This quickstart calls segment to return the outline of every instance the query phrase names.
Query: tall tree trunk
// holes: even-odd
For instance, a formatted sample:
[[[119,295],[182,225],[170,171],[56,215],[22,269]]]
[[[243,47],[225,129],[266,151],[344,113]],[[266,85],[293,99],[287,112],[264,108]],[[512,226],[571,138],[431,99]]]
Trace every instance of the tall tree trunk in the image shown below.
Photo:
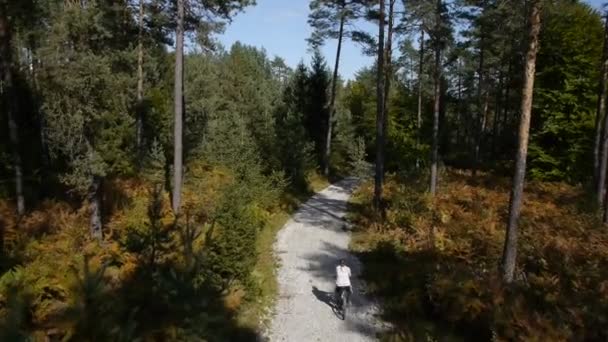
[[[490,97],[489,96],[489,91],[486,91],[483,97],[480,115],[481,115],[478,130],[476,134],[475,160],[475,164],[473,170],[473,176],[475,176],[477,171],[478,171],[481,158],[481,146],[483,142],[488,125],[488,117]]]
[[[460,58],[458,60],[458,66],[457,71],[458,75],[457,86],[457,98],[458,104],[456,108],[457,119],[456,132],[456,146],[460,146],[461,141],[460,137],[461,133],[462,111],[462,62]]]
[[[103,238],[102,225],[102,191],[103,179],[98,176],[93,176],[91,182],[88,195],[87,195],[89,203],[90,217],[90,233],[93,238],[100,240]]]
[[[484,47],[484,38],[483,33],[480,38],[480,52],[479,67],[478,72],[479,74],[477,100],[479,110],[478,125],[477,131],[475,136],[474,157],[473,163],[472,176],[475,177],[477,170],[479,161],[480,147],[482,137],[484,132],[485,127],[485,110],[483,101],[484,89],[484,56],[485,52]]]
[[[440,99],[441,101],[441,49],[437,46],[435,53],[435,59],[434,92],[433,128],[432,135],[431,171],[430,182],[430,194],[435,197],[437,185],[438,167],[439,131],[439,119],[441,107]]]
[[[604,45],[602,64],[599,88],[596,118],[595,146],[594,147],[594,178],[596,181],[596,199],[598,208],[602,208],[604,197],[606,178],[606,170],[608,155],[608,149],[607,142],[608,131],[606,128],[607,119],[606,121],[606,102],[608,75],[608,16],[605,20]],[[602,139],[603,134],[603,144],[599,143]]]
[[[519,132],[519,144],[516,159],[515,169],[510,199],[509,213],[502,259],[502,277],[505,282],[509,283],[513,281],[517,254],[517,244],[518,224],[523,196],[530,125],[536,64],[536,59],[539,43],[539,33],[541,26],[541,8],[542,0],[533,0],[530,13],[528,46],[525,61],[525,70],[523,82],[521,105],[521,114]]]
[[[395,0],[389,0],[388,24],[387,31],[387,37],[385,47],[385,73],[384,98],[383,96],[384,103],[383,107],[385,112],[384,134],[385,138],[387,131],[387,125],[389,102],[389,96],[391,83],[392,71],[392,42],[393,36],[394,14],[394,10]]]
[[[50,165],[50,154],[48,144],[47,132],[45,115],[41,105],[40,96],[40,90],[38,76],[38,70],[37,45],[32,38],[29,43],[31,54],[31,75],[33,87],[36,94],[37,101],[36,105],[40,144],[41,154],[41,164],[43,169],[41,172],[42,177],[49,173]]]
[[[422,74],[423,76],[424,58],[424,30],[421,24],[420,31],[419,67],[418,74],[418,90],[417,117],[416,126],[417,130],[416,135],[416,145],[419,150],[420,147],[421,130],[422,122],[422,118],[423,86],[423,81]],[[416,168],[418,169],[420,166],[420,159],[417,155],[416,162]]]
[[[409,61],[409,76],[407,88],[410,89],[414,88],[413,87],[414,81],[413,83],[415,72],[415,67],[413,58],[410,58]]]
[[[144,55],[143,40],[144,12],[144,0],[139,0],[139,16],[138,49],[137,72],[137,95],[136,140],[136,145],[138,163],[140,166],[143,155],[143,110],[144,77],[143,70]]]
[[[384,72],[384,85],[383,108],[383,122],[382,126],[383,132],[382,134],[383,138],[383,163],[385,163],[386,153],[385,143],[388,134],[389,104],[389,98],[391,83],[391,79],[393,74],[392,67],[392,42],[393,36],[394,14],[394,7],[396,0],[389,0],[389,5],[387,34],[385,47]],[[383,170],[382,175],[381,183],[384,184],[384,179],[385,175]]]
[[[183,159],[183,147],[182,143],[183,135],[183,66],[184,22],[184,0],[177,0],[177,18],[176,37],[175,68],[174,103],[175,107],[174,120],[174,166],[173,175],[174,180],[173,184],[172,205],[173,213],[178,215],[181,203],[181,198]]]
[[[500,108],[501,104],[500,102],[503,89],[503,73],[501,69],[499,72],[499,81],[497,89],[496,87],[496,92],[495,105],[493,119],[492,148],[491,146],[492,156],[495,156],[498,137],[499,123]]]
[[[441,14],[442,0],[437,0],[436,17],[436,26],[437,24],[434,40],[435,38],[435,62],[434,85],[434,99],[433,122],[432,144],[431,161],[430,189],[430,193],[433,198],[436,194],[437,187],[438,167],[439,133],[439,119],[441,107],[441,80],[442,76],[440,31],[441,19]]]
[[[604,198],[604,200],[603,205],[604,205],[603,209],[602,222],[604,225],[608,225],[608,191],[604,191],[605,194],[607,198]]]
[[[502,115],[501,124],[503,132],[501,134],[501,138],[504,137],[504,132],[506,131],[508,122],[507,120],[510,107],[510,103],[509,99],[511,90],[510,84],[511,85],[512,62],[510,59],[508,66],[507,76],[505,84],[505,89],[503,103],[503,111]]]
[[[377,107],[376,130],[376,153],[375,176],[374,201],[374,206],[377,211],[381,211],[381,207],[383,187],[384,163],[384,125],[385,121],[384,104],[384,53],[384,37],[385,15],[385,0],[379,0],[380,4],[379,17],[379,32],[377,58],[378,58],[377,65]]]
[[[604,198],[603,205],[604,206],[603,209],[602,222],[604,225],[608,225],[608,190],[607,192],[604,188],[604,193],[606,197]],[[606,144],[604,140],[604,147],[606,147]]]
[[[606,176],[608,160],[608,119],[604,112],[604,116],[603,123],[604,123],[601,151],[600,163],[599,170],[598,187],[596,190],[598,193],[598,205],[603,206],[606,199]],[[607,214],[608,206],[604,210],[603,221],[604,225],[608,223],[608,212]],[[607,95],[604,92],[603,96]]]
[[[22,160],[20,151],[19,136],[19,129],[16,116],[17,114],[17,104],[15,91],[13,82],[12,67],[11,29],[9,21],[6,15],[6,6],[0,6],[0,13],[0,94],[3,105],[6,109],[8,118],[9,140],[11,145],[13,161],[15,192],[17,211],[17,215],[22,216],[25,212],[25,201],[23,191],[23,177]]]
[[[337,47],[335,64],[333,73],[330,103],[328,123],[327,125],[326,144],[324,154],[324,166],[323,172],[325,176],[329,175],[331,151],[332,134],[333,122],[335,114],[335,105],[337,90],[337,85],[340,59],[343,37],[345,19],[344,7],[342,7],[342,11],[340,21],[338,40],[338,45]]]

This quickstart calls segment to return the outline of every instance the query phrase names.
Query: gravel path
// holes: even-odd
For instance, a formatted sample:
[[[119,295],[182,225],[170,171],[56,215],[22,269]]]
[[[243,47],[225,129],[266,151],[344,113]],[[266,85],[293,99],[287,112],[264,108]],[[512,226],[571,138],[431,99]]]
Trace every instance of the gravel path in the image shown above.
[[[278,279],[280,291],[273,318],[266,336],[269,341],[311,342],[318,341],[373,341],[381,326],[377,318],[378,306],[363,295],[363,287],[358,279],[361,269],[359,261],[347,251],[350,238],[344,218],[347,202],[358,181],[354,178],[348,178],[318,193],[303,205],[285,225],[279,233],[274,252],[280,257],[281,266],[278,271]],[[343,257],[352,270],[354,294],[351,298],[351,306],[345,321],[338,318],[329,300],[334,290],[335,270],[336,262]]]

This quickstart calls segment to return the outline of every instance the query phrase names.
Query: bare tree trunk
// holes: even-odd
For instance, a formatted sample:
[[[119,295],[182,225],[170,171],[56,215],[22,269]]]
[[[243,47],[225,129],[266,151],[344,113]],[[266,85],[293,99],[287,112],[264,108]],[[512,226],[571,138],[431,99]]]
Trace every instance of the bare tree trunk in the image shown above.
[[[176,35],[175,68],[174,103],[175,107],[174,128],[174,167],[173,174],[174,178],[172,200],[172,207],[174,214],[178,214],[180,209],[181,201],[182,175],[183,171],[183,147],[182,143],[183,135],[183,62],[184,26],[184,0],[177,0],[177,20]]]
[[[23,191],[23,177],[22,160],[20,151],[19,136],[19,129],[16,117],[17,113],[17,104],[12,75],[12,57],[11,40],[12,38],[10,24],[6,15],[6,9],[3,5],[0,9],[0,97],[3,104],[6,108],[8,119],[9,139],[12,151],[14,175],[16,204],[18,216],[22,216],[25,212],[25,201]]]
[[[484,131],[485,127],[485,110],[483,102],[484,86],[484,52],[485,54],[484,45],[484,37],[482,33],[480,40],[480,54],[479,67],[478,74],[479,72],[478,91],[478,101],[479,115],[478,122],[479,126],[477,130],[475,141],[472,175],[475,178],[479,161],[480,147],[481,141]]]
[[[421,147],[420,146],[420,142],[422,121],[422,105],[423,99],[422,95],[423,91],[423,81],[422,77],[423,73],[424,55],[424,31],[421,25],[420,30],[420,50],[419,59],[418,82],[418,99],[417,118],[416,125],[417,123],[416,144],[417,148]],[[418,170],[420,161],[419,156],[416,159],[416,167]]]
[[[603,206],[606,199],[606,187],[605,189],[606,181],[606,176],[608,160],[608,120],[604,114],[603,124],[604,122],[601,152],[600,165],[598,183],[598,187],[596,190],[598,193],[598,205]],[[603,223],[608,223],[608,213],[605,212],[603,216]],[[606,207],[605,211],[608,210],[608,207]]]
[[[458,104],[456,109],[457,115],[457,119],[456,140],[456,146],[460,146],[461,139],[460,135],[461,131],[462,113],[462,62],[460,58],[458,60],[458,69],[457,94],[457,98]]]
[[[138,50],[137,73],[138,77],[137,84],[137,95],[136,140],[136,144],[138,164],[141,164],[143,144],[143,101],[144,83],[143,64],[144,60],[143,39],[144,11],[144,0],[139,0],[139,21],[138,44]]]
[[[605,198],[604,197],[604,201],[603,205],[604,205],[603,209],[602,222],[604,225],[608,225],[608,198]],[[605,195],[608,197],[608,191],[604,191]]]
[[[513,62],[509,61],[507,76],[505,84],[505,88],[503,104],[503,111],[502,115],[501,124],[503,132],[506,130],[507,126],[507,119],[510,106],[510,102],[509,100],[511,88],[510,87],[511,81],[512,63]],[[505,133],[501,133],[501,137],[503,137]]]
[[[409,72],[408,87],[406,88],[411,89],[412,89],[414,83],[413,83],[415,72],[415,67],[413,58],[410,58],[409,61]]]
[[[393,36],[394,14],[394,7],[396,0],[389,0],[389,5],[387,35],[385,47],[384,72],[384,85],[383,108],[383,123],[382,127],[383,131],[383,159],[386,158],[385,142],[388,134],[389,104],[389,97],[392,74],[392,42]],[[385,175],[383,171],[381,183],[384,184],[385,178]],[[383,160],[383,164],[387,161]]]
[[[493,118],[492,148],[491,146],[492,155],[494,156],[496,152],[496,147],[498,138],[499,122],[500,109],[501,103],[500,104],[503,87],[503,73],[500,69],[499,76],[499,81],[498,86],[496,90],[495,106]]]
[[[87,197],[88,197],[90,213],[90,233],[93,238],[100,240],[103,238],[102,225],[102,187],[103,181],[101,177],[97,176],[93,176]]]
[[[481,157],[481,146],[487,129],[488,123],[489,101],[490,101],[489,96],[489,91],[486,91],[485,95],[484,95],[482,104],[481,109],[481,118],[480,116],[481,121],[479,125],[476,137],[475,159],[475,163],[473,171],[473,176],[475,176],[477,171],[478,171]]]
[[[438,166],[439,130],[440,100],[441,100],[441,49],[437,46],[435,53],[435,59],[434,92],[433,128],[432,139],[431,167],[430,190],[431,195],[435,197],[437,185]]]
[[[324,154],[324,166],[323,172],[325,176],[329,175],[331,151],[332,134],[333,122],[335,114],[335,105],[337,89],[337,85],[340,59],[344,28],[345,18],[344,7],[342,7],[342,14],[341,14],[337,48],[335,64],[333,75],[328,123],[327,127],[326,144]]]
[[[502,259],[502,277],[505,282],[509,283],[513,281],[517,254],[517,244],[518,224],[523,196],[530,125],[536,64],[536,59],[539,43],[539,33],[541,26],[541,0],[533,0],[530,13],[528,46],[525,61],[525,70],[523,82],[521,105],[521,115],[519,131],[519,145],[516,157],[515,169],[510,199],[509,213]]]
[[[594,153],[594,172],[596,199],[598,208],[602,208],[604,198],[606,178],[606,171],[608,155],[608,142],[607,137],[608,135],[606,115],[606,102],[608,75],[608,16],[605,20],[604,47],[601,72],[599,88],[596,118],[596,127]],[[603,140],[603,145],[599,142]]]
[[[395,0],[389,0],[388,24],[387,31],[387,36],[385,48],[385,74],[384,97],[384,105],[383,105],[385,112],[384,136],[386,137],[387,127],[387,123],[388,115],[387,111],[389,107],[389,96],[391,83],[392,71],[392,42],[393,36],[394,14],[394,10]]]
[[[38,123],[41,154],[41,163],[43,170],[41,170],[42,177],[49,172],[50,164],[50,154],[48,144],[48,139],[46,133],[46,121],[43,109],[39,102],[40,90],[38,78],[38,60],[36,51],[37,49],[37,45],[33,39],[30,40],[31,64],[31,75],[33,86],[37,99],[37,119]]]
[[[384,37],[385,15],[385,0],[379,0],[380,4],[379,17],[379,32],[377,58],[377,107],[376,130],[376,154],[375,177],[374,200],[374,206],[377,211],[381,211],[381,207],[383,187],[384,163],[384,125],[385,121],[384,94],[384,52]]]
[[[433,127],[431,162],[430,189],[430,193],[433,198],[436,194],[437,188],[438,166],[439,132],[439,119],[441,107],[441,77],[442,79],[441,53],[440,32],[439,27],[441,24],[441,15],[442,0],[437,0],[436,17],[436,24],[437,26],[434,39],[435,39],[435,58],[434,93]]]

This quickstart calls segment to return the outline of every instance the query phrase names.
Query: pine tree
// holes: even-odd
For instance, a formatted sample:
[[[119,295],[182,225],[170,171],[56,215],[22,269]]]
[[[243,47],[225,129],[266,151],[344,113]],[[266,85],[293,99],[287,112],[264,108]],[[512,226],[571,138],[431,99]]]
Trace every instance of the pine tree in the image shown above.
[[[324,176],[329,174],[332,136],[332,127],[334,122],[336,101],[337,83],[343,39],[351,34],[347,28],[350,23],[358,19],[361,15],[362,5],[361,0],[313,0],[310,4],[311,11],[308,22],[314,30],[308,41],[313,48],[317,48],[324,43],[325,40],[329,38],[338,40],[335,63],[331,85],[331,90],[329,102],[329,113],[330,117],[327,123],[322,167]]]
[[[330,115],[328,108],[328,88],[330,84],[330,76],[326,62],[318,48],[313,54],[307,81],[307,104],[305,125],[310,138],[314,143],[319,165],[323,168],[325,155],[326,130],[323,128],[328,127],[328,122]]]
[[[285,86],[287,82],[293,71],[291,69],[286,63],[284,59],[278,56],[274,56],[276,57],[271,61],[271,65],[273,72],[274,77],[277,79],[282,86]]]
[[[524,81],[522,89],[521,110],[521,114],[519,134],[519,146],[516,157],[515,171],[513,181],[513,186],[511,191],[508,220],[506,230],[506,234],[501,265],[503,280],[507,283],[513,282],[516,263],[517,251],[517,233],[523,194],[526,168],[526,163],[532,105],[537,52],[539,43],[539,36],[541,25],[541,0],[534,0],[531,5],[529,21],[528,43],[528,47],[525,59],[525,64]]]
[[[9,133],[12,155],[12,164],[14,171],[14,177],[17,214],[20,216],[25,213],[25,202],[23,190],[23,170],[22,159],[20,150],[19,129],[16,116],[18,112],[13,74],[12,49],[12,32],[11,23],[8,16],[8,4],[4,1],[0,1],[0,72],[0,99],[2,107],[7,113]]]
[[[172,204],[173,212],[178,215],[181,203],[181,199],[183,168],[183,107],[184,103],[183,98],[183,80],[184,74],[183,67],[184,57],[183,59],[184,49],[184,14],[185,16],[184,0],[177,0],[177,13],[176,38],[175,59],[174,100],[174,151],[173,174],[173,181]]]
[[[528,173],[531,177],[543,180],[591,183],[593,193],[597,184],[593,184],[594,123],[597,112],[598,81],[600,77],[600,63],[602,56],[603,30],[604,26],[598,13],[587,4],[562,1],[546,4],[543,11],[546,15],[541,32],[535,83],[534,108],[535,115],[530,132],[529,162]],[[571,38],[583,29],[587,33],[575,39]],[[560,59],[555,59],[556,52],[560,54]]]
[[[387,24],[387,33],[385,47],[385,57],[384,84],[383,107],[385,112],[384,117],[383,129],[384,131],[383,136],[386,138],[388,134],[389,116],[389,112],[388,110],[389,106],[391,83],[394,74],[392,56],[395,22],[395,6],[396,0],[388,0]],[[384,183],[384,178],[382,182]]]
[[[305,65],[300,63],[284,90],[283,95],[283,104],[278,108],[276,129],[277,133],[277,140],[282,167],[292,184],[301,189],[306,189],[306,172],[314,168],[314,144],[309,138],[306,129],[305,122],[307,85],[307,73]]]
[[[45,99],[43,109],[48,119],[47,131],[50,149],[55,158],[65,160],[67,165],[60,178],[78,194],[88,199],[90,215],[90,231],[93,238],[102,239],[102,195],[104,181],[107,176],[131,170],[130,151],[123,147],[129,145],[129,128],[132,123],[128,114],[130,99],[134,99],[132,77],[134,70],[122,68],[122,62],[128,59],[130,47],[128,37],[135,27],[134,23],[123,19],[129,16],[129,9],[125,6],[114,6],[101,2],[92,2],[84,4],[59,4],[52,8],[53,25],[50,29],[50,36],[40,48],[40,53],[45,69],[45,78],[42,83],[42,95]],[[68,58],[57,56],[56,45],[68,46],[64,53]],[[104,16],[104,22],[95,20]],[[97,22],[89,27],[88,22]],[[114,89],[124,89],[117,93]],[[69,21],[74,25],[66,25]]]
[[[177,0],[177,11],[175,19],[176,25],[175,38],[176,36],[174,91],[174,151],[173,174],[172,207],[175,214],[178,214],[181,203],[181,192],[183,180],[183,113],[184,109],[183,86],[184,70],[183,66],[184,58],[184,36],[186,28],[185,24],[186,0]],[[245,6],[252,4],[252,0],[222,0],[209,3],[204,1],[199,3],[199,0],[189,3],[189,14],[195,16],[191,19],[196,23],[201,21],[200,17],[216,16],[222,19],[230,19],[234,12],[240,10]]]
[[[606,103],[608,80],[608,16],[605,17],[603,57],[602,58],[598,95],[598,101],[595,126],[596,126],[594,152],[594,168],[596,184],[595,192],[598,208],[601,208],[605,199],[606,174],[608,162],[608,132],[608,120],[606,120]]]
[[[136,145],[138,164],[140,164],[142,160],[143,148],[143,116],[144,78],[144,69],[143,71],[144,57],[143,35],[144,33],[144,0],[139,0],[138,7],[138,46],[137,69],[137,101],[136,110],[137,108],[136,117]]]
[[[432,24],[432,28],[429,33],[431,38],[431,45],[434,52],[434,88],[433,113],[432,136],[430,182],[430,192],[433,197],[436,193],[438,172],[439,152],[439,139],[440,115],[442,108],[442,96],[443,68],[442,53],[451,37],[451,27],[449,17],[445,5],[442,0],[437,0],[433,12],[434,14]]]
[[[419,54],[418,84],[417,105],[417,112],[416,129],[417,127],[416,142],[417,148],[421,147],[420,146],[420,140],[422,124],[422,117],[423,95],[423,83],[424,61],[424,46],[425,42],[424,41],[425,37],[424,32],[425,32],[421,25],[420,31]],[[418,169],[420,161],[418,157],[416,160],[416,166]]]
[[[382,201],[384,170],[385,129],[386,119],[384,95],[385,95],[384,87],[385,83],[385,52],[384,48],[385,22],[385,0],[380,0],[378,20],[378,28],[379,32],[378,37],[377,53],[376,88],[377,96],[376,100],[377,104],[376,121],[376,159],[374,183],[374,206],[377,212],[382,212]]]

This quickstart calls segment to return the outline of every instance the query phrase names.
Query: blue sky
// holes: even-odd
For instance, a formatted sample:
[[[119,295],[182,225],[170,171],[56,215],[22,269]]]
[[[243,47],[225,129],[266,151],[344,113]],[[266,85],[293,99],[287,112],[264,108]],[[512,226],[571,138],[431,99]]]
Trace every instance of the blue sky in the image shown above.
[[[257,0],[257,6],[246,8],[244,13],[238,14],[227,28],[224,34],[219,36],[219,40],[227,47],[231,46],[234,42],[239,41],[246,44],[265,48],[270,57],[277,55],[284,58],[289,66],[294,67],[302,58],[307,64],[310,59],[306,38],[310,35],[311,30],[307,23],[309,0]],[[347,41],[345,43],[341,59],[340,74],[347,79],[352,78],[357,71],[363,67],[369,65],[373,62],[372,58],[362,55],[361,50],[357,45]],[[325,44],[322,50],[330,66],[334,67],[336,42],[331,40]],[[587,0],[587,2],[598,9],[604,0]]]

